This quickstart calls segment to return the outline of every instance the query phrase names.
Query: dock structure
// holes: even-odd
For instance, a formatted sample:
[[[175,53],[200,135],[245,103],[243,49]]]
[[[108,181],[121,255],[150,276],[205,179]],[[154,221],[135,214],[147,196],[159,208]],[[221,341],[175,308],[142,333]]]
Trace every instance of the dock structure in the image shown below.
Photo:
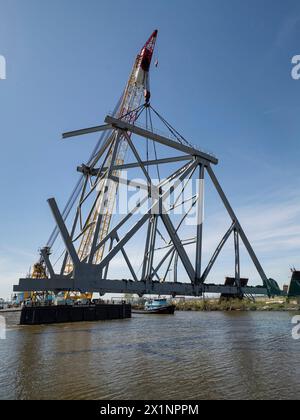
[[[149,71],[157,35],[156,30],[145,45],[138,56],[121,102],[112,116],[106,116],[104,124],[63,134],[64,139],[96,133],[102,133],[101,139],[87,164],[77,167],[81,177],[65,209],[61,212],[54,197],[48,201],[56,226],[46,247],[42,249],[40,264],[45,267],[43,276],[23,278],[14,288],[15,292],[51,291],[55,293],[69,291],[81,293],[119,293],[143,295],[201,296],[205,293],[215,293],[228,296],[261,295],[273,296],[281,293],[277,282],[268,278],[240,222],[218,180],[214,170],[219,161],[213,154],[203,151],[189,142],[153,108],[150,99]],[[204,266],[203,256],[204,240],[203,236],[204,222],[204,183],[206,179],[210,180],[228,214],[228,226],[209,262]],[[232,282],[224,284],[208,283],[209,275],[230,236],[234,238],[234,277]],[[137,204],[114,222],[113,211],[121,185],[133,187],[144,194]],[[261,279],[261,286],[252,287],[241,279],[240,250],[241,241],[249,255]],[[62,239],[65,249],[62,263],[58,272],[51,261],[51,250],[58,237]],[[125,247],[134,239],[144,251],[138,272]],[[183,237],[182,228],[188,215],[195,210],[197,217],[192,237]],[[119,278],[109,277],[109,271],[121,256],[126,269],[130,274],[130,278],[124,279],[121,269]],[[197,181],[198,189],[195,195],[186,200],[184,196],[187,182],[192,180]],[[183,205],[187,200],[191,205],[179,218],[173,214],[177,205]],[[153,127],[154,118],[158,119],[170,135],[159,134]],[[122,177],[123,172],[138,171],[145,181]],[[75,211],[69,228],[66,221],[74,207]],[[138,125],[142,115],[146,117],[146,127]],[[158,180],[154,181],[151,171],[154,167]],[[153,149],[154,157],[150,159],[149,144]],[[178,278],[184,274],[186,282],[179,282]],[[192,245],[195,249],[192,255],[188,250]],[[172,269],[173,279],[168,278]],[[132,161],[125,159],[130,154]],[[160,157],[158,150],[163,150]]]

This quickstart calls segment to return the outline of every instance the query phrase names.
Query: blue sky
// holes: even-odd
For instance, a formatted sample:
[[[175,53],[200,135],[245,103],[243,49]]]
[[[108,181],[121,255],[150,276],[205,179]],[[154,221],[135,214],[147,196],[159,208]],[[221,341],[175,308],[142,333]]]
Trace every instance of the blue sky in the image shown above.
[[[0,55],[5,56],[7,64],[7,80],[0,80],[1,188],[0,225],[0,296],[9,296],[13,282],[25,274],[37,255],[36,250],[47,241],[53,222],[46,203],[47,198],[55,196],[62,208],[76,180],[75,167],[87,159],[95,143],[94,136],[63,143],[60,138],[63,131],[102,123],[104,116],[113,108],[123,89],[137,52],[155,28],[160,29],[156,55],[160,67],[151,74],[152,104],[193,143],[213,151],[221,160],[216,172],[263,264],[268,275],[283,283],[288,280],[290,266],[300,266],[300,203],[299,184],[300,82],[291,78],[291,58],[300,52],[300,3],[296,0],[195,0],[177,1],[81,0],[0,0]],[[207,218],[216,217],[215,229],[207,231],[212,246],[224,229],[223,214],[218,206],[207,213]],[[224,266],[220,265],[216,276],[224,277]],[[249,271],[256,282],[255,273],[249,265]]]

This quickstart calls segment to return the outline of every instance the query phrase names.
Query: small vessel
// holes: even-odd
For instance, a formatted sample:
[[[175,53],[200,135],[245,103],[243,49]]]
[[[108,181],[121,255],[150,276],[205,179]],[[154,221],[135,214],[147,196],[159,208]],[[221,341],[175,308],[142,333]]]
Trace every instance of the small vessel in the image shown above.
[[[167,299],[163,298],[159,298],[157,299],[153,299],[149,300],[145,303],[144,310],[133,310],[132,313],[137,314],[166,314],[173,315],[175,311],[175,306],[169,303]]]

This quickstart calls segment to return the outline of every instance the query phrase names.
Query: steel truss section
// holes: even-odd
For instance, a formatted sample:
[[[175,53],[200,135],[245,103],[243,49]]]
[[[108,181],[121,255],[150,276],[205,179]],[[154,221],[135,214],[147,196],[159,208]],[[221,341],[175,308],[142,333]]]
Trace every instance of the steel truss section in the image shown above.
[[[107,138],[90,167],[83,166],[77,169],[84,174],[85,180],[71,232],[69,232],[54,198],[48,200],[55,222],[65,246],[66,252],[61,270],[56,273],[47,253],[41,253],[50,276],[46,279],[21,279],[19,285],[14,287],[14,291],[71,291],[107,293],[133,293],[141,296],[147,294],[200,296],[204,293],[219,293],[229,295],[240,295],[271,294],[270,282],[265,273],[241,225],[215,175],[212,166],[218,164],[217,158],[192,147],[131,124],[123,120],[107,116],[105,120],[105,125],[63,134],[64,138],[102,131],[112,130],[112,134]],[[210,178],[224,205],[232,222],[231,226],[222,239],[206,268],[202,272],[203,264],[202,252],[205,245],[203,241],[203,222],[204,180],[207,174]],[[140,168],[145,178],[145,184],[134,184],[145,191],[145,196],[134,208],[113,227],[105,228],[106,235],[100,236],[106,214],[105,210],[109,199],[114,202],[114,197],[106,197],[106,191],[111,190],[117,195],[120,183],[129,183],[121,178],[121,170]],[[197,227],[194,239],[180,239],[179,230],[186,216],[184,215],[179,225],[176,227],[170,216],[170,210],[167,206],[167,199],[190,177],[196,173],[199,181],[199,190],[196,196],[191,198],[191,208],[196,207],[197,215]],[[235,286],[209,284],[205,283],[220,253],[232,233],[234,235],[235,275]],[[90,215],[101,197],[100,209],[94,222],[92,244],[89,250],[81,255],[76,251],[74,243],[79,238],[84,236],[90,227],[90,216],[84,223],[82,209],[85,202],[98,190]],[[241,239],[262,280],[262,287],[241,287],[240,251],[240,239]],[[140,279],[125,249],[126,244],[147,224],[141,275]],[[141,139],[150,140],[182,154],[174,157],[152,160],[143,160],[139,152]],[[154,165],[164,165],[175,162],[184,164],[157,185],[153,185],[148,169]],[[132,277],[128,280],[116,280],[108,279],[109,269],[118,253],[121,253]],[[154,264],[157,238],[163,236],[158,227],[159,220],[167,233],[169,239],[166,243],[166,253]],[[123,141],[126,141],[136,161],[132,163],[119,162],[115,159]],[[189,283],[178,283],[178,263],[181,263],[187,275]],[[141,206],[147,206],[146,211],[130,226],[125,234],[120,233],[138,213]],[[196,244],[196,257],[193,263],[185,247],[192,243]],[[174,274],[173,281],[166,281],[172,266]],[[159,274],[165,263],[168,269],[163,276]],[[172,208],[175,208],[183,193],[184,188]],[[110,182],[116,183],[115,188],[107,188]],[[132,141],[134,135],[138,136],[137,142]],[[101,250],[101,256],[98,262],[97,256]],[[76,229],[79,229],[79,235],[75,236]],[[105,246],[109,248],[104,254]]]

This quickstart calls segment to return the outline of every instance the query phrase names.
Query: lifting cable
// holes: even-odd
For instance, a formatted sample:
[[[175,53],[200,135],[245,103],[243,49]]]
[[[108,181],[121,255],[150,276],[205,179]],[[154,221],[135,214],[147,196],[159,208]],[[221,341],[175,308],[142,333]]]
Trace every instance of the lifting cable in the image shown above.
[[[85,175],[83,173],[80,177],[62,213],[62,217],[64,221],[66,221],[72,210],[79,196],[83,186],[84,180]],[[90,165],[96,156],[105,140],[107,139],[111,132],[104,132],[99,139],[88,161],[88,166]],[[52,248],[57,239],[59,235],[59,230],[57,225],[52,232],[49,239],[47,243],[47,247]],[[114,117],[116,115],[120,107],[123,96],[122,94],[113,112]]]
[[[152,110],[163,123],[171,133],[173,137],[179,141],[179,143],[183,144],[184,143],[190,147],[194,148],[192,147],[194,146],[190,143],[166,120],[150,105],[150,107]]]

